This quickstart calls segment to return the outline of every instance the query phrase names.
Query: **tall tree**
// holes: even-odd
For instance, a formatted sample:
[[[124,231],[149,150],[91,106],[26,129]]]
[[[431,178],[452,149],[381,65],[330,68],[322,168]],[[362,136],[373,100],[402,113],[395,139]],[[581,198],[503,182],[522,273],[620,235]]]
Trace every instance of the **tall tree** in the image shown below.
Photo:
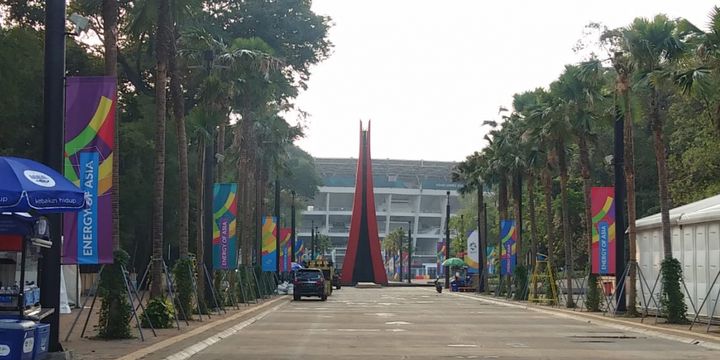
[[[157,23],[156,32],[157,36],[156,51],[155,104],[155,157],[154,162],[153,211],[152,260],[152,283],[150,294],[152,298],[162,296],[163,252],[164,199],[165,161],[165,141],[167,96],[168,64],[172,46],[172,27],[169,0],[159,0],[157,11]]]
[[[659,195],[661,212],[663,248],[665,258],[672,258],[670,223],[669,213],[670,205],[666,151],[661,104],[667,97],[662,88],[668,68],[685,55],[685,47],[678,31],[676,22],[669,19],[664,15],[656,15],[653,20],[642,18],[636,18],[628,29],[623,33],[625,44],[632,60],[636,65],[639,85],[645,87],[649,93],[647,108],[650,125],[653,133],[654,151],[657,164]]]

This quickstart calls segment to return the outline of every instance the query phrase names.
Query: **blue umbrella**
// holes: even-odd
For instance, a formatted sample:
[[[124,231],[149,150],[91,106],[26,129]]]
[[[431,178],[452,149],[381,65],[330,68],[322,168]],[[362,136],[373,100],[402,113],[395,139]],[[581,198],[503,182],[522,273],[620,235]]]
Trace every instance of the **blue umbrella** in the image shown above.
[[[27,159],[11,157],[0,157],[0,212],[25,212],[34,211],[40,213],[53,213],[71,211],[78,211],[85,208],[85,193],[58,172],[40,163]]]
[[[298,270],[303,268],[303,266],[295,262],[292,262],[291,265],[291,270],[294,271]]]

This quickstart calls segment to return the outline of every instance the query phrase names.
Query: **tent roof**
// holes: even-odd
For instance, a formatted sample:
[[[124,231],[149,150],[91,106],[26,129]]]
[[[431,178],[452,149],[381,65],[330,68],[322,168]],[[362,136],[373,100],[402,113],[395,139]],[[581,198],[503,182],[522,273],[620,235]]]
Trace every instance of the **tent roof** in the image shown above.
[[[720,195],[716,195],[702,200],[678,207],[670,210],[670,221],[671,225],[681,225],[711,221],[720,221]],[[656,228],[662,226],[661,219],[661,214],[659,213],[640,219],[636,220],[636,230],[642,230]]]

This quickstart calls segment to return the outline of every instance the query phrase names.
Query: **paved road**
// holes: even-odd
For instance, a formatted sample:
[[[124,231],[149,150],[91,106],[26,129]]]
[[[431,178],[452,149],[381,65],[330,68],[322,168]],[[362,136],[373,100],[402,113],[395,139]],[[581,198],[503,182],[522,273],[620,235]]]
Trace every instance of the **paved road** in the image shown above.
[[[364,289],[344,288],[324,302],[311,299],[287,303],[249,326],[194,355],[192,359],[389,359],[650,359],[720,359],[720,352],[682,343],[660,339],[522,309],[484,303],[470,298],[460,297],[448,293],[436,294],[432,288],[402,288]]]

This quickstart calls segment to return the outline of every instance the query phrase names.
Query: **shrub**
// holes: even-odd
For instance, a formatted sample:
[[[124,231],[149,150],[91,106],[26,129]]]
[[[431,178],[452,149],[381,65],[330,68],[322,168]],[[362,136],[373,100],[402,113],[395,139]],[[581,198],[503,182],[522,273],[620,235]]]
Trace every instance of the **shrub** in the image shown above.
[[[586,300],[585,305],[588,311],[596,312],[600,310],[600,293],[599,289],[598,276],[594,274],[590,274],[588,278],[588,282]]]
[[[114,257],[114,263],[104,267],[101,276],[98,290],[98,294],[102,299],[100,311],[99,323],[96,327],[98,331],[98,337],[105,339],[123,339],[132,337],[130,330],[130,322],[132,315],[132,308],[129,302],[127,289],[122,270],[122,267],[128,263],[129,256],[124,250],[117,250],[113,253]]]
[[[513,282],[515,287],[515,291],[513,295],[513,300],[527,300],[527,293],[526,289],[528,282],[528,277],[527,268],[523,265],[517,265],[514,270],[513,278]]]
[[[148,303],[144,313],[141,318],[142,327],[149,328],[148,317],[154,328],[171,328],[173,320],[174,308],[170,300],[163,297],[157,297],[150,300]]]
[[[175,290],[176,304],[181,307],[183,311],[178,311],[178,317],[183,320],[190,320],[193,308],[193,287],[192,278],[194,275],[191,270],[193,263],[190,258],[178,260],[173,269]],[[187,315],[188,319],[184,319]]]
[[[687,323],[687,306],[684,300],[684,296],[680,288],[680,283],[682,275],[682,267],[679,261],[674,258],[663,259],[661,264],[661,268],[663,291],[661,302],[662,311],[666,314],[668,323],[679,324]]]

